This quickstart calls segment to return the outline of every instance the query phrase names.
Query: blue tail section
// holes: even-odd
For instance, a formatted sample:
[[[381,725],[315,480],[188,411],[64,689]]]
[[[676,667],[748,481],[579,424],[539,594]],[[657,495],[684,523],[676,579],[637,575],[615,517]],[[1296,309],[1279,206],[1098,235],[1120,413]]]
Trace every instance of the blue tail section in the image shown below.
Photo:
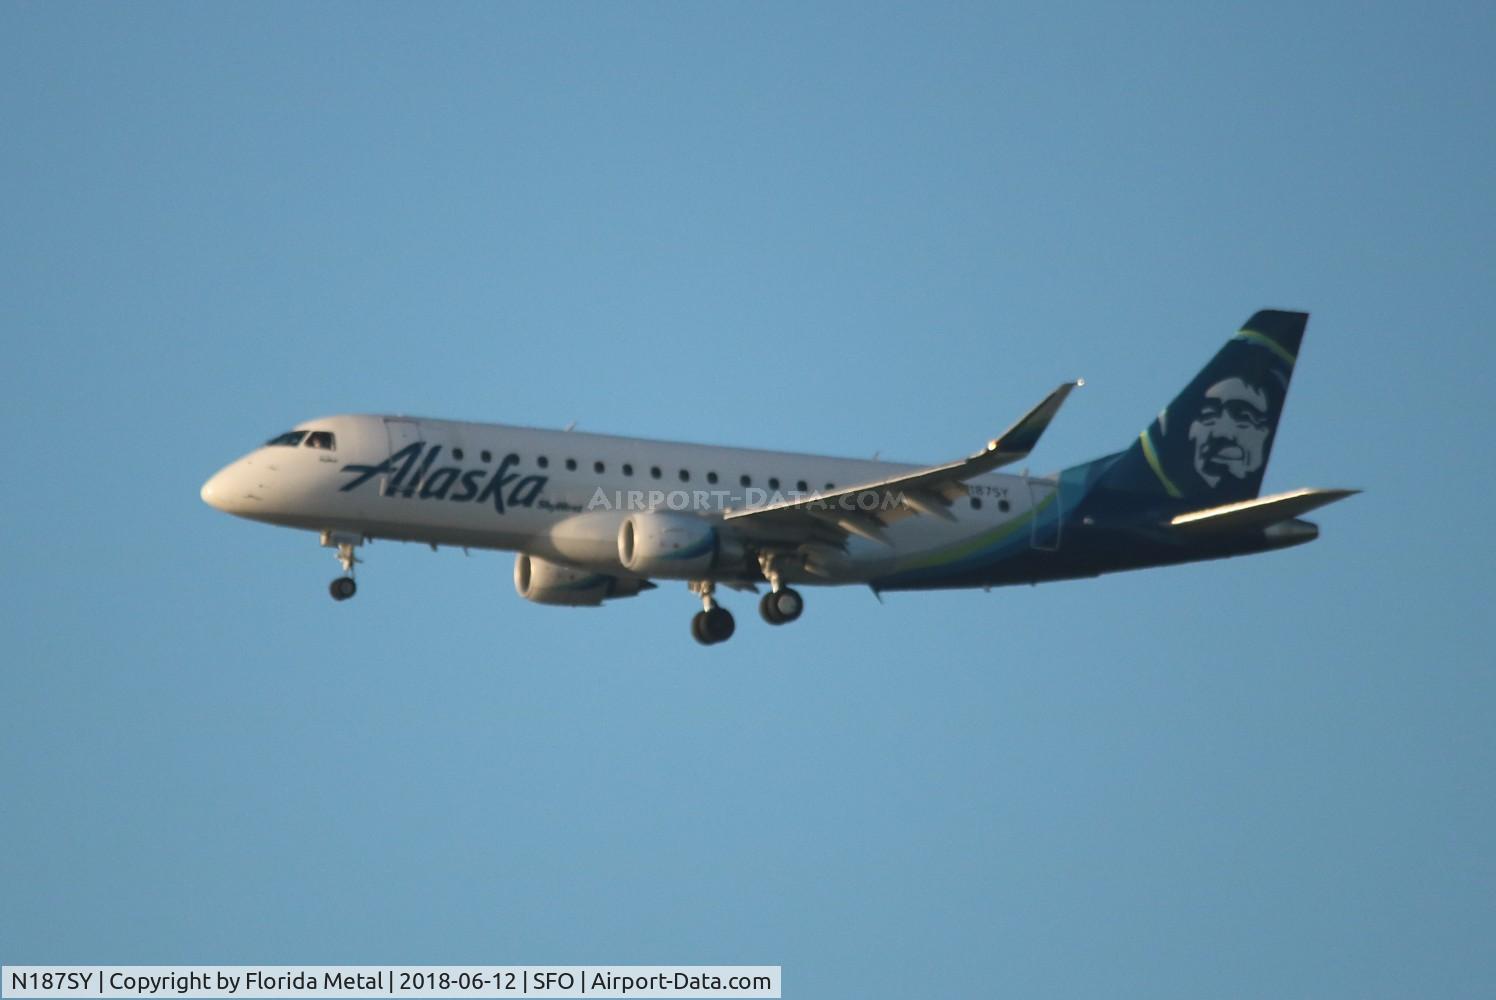
[[[1266,310],[1257,312],[1099,478],[1097,485],[1104,489],[1164,503],[1176,500],[1203,507],[1249,499],[1258,496],[1308,318],[1306,313]]]

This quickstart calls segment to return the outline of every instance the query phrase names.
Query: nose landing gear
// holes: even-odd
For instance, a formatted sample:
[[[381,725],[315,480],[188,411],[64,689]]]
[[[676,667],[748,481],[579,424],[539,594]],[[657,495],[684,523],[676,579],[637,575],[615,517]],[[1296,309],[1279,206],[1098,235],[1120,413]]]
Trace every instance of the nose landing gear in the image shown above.
[[[321,542],[323,547],[334,548],[345,575],[333,580],[329,586],[329,591],[333,599],[340,602],[353,597],[358,589],[352,574],[356,563],[360,561],[353,551],[362,541],[361,536],[343,532],[322,531]]]

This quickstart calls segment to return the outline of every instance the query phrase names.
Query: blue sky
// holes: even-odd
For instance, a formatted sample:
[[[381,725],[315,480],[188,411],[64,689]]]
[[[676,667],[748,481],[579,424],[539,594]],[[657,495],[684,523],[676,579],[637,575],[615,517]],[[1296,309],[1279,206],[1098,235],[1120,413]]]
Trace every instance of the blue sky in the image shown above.
[[[0,178],[7,196],[0,234],[0,412],[11,430],[1,572],[0,959],[8,963],[782,963],[786,996],[1475,996],[1496,979],[1496,813],[1490,512],[1496,201],[1496,14],[1478,5],[443,5],[10,5],[0,8]],[[1258,307],[1313,312],[1266,486],[1361,486],[1367,493],[1322,512],[1318,543],[1262,557],[992,593],[892,595],[816,590],[797,625],[769,630],[741,597],[737,638],[704,651],[687,634],[692,598],[677,584],[595,612],[529,606],[512,592],[510,557],[379,543],[366,552],[358,600],[334,606],[324,591],[337,566],[310,536],[229,519],[198,501],[201,481],[264,438],[320,413],[391,411],[920,461],[964,455],[1065,378],[1087,377],[1032,459],[1046,471],[1121,447]]]

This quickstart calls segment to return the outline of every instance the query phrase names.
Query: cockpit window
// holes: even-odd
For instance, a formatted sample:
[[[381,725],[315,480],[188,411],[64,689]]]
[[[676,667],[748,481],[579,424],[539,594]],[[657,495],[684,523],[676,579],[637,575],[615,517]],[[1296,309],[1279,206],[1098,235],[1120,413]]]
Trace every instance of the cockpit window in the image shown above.
[[[300,444],[303,438],[308,434],[305,430],[288,432],[271,439],[265,443],[268,446],[285,446],[294,447]]]
[[[305,443],[307,447],[325,450],[335,450],[335,439],[333,433],[326,431],[313,431],[307,437]]]

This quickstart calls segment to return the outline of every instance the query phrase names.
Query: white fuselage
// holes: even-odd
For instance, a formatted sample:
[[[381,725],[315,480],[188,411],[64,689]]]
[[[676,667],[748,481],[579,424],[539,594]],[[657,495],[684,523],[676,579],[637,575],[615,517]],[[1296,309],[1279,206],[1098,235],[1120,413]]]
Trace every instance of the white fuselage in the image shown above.
[[[269,523],[343,535],[521,552],[598,572],[627,575],[618,554],[619,527],[629,512],[672,509],[719,520],[723,510],[756,506],[780,498],[880,480],[916,468],[904,464],[433,419],[375,415],[341,415],[297,425],[307,436],[294,444],[268,444],[231,463],[203,485],[202,499],[220,510]],[[961,545],[1023,515],[1055,490],[1055,480],[990,473],[970,480],[966,497],[949,508],[953,518],[909,517],[890,524],[884,541],[850,537],[843,552],[822,555],[812,569],[787,567],[786,578],[825,584],[865,582],[896,571],[933,563]],[[740,574],[725,568],[722,579]]]

